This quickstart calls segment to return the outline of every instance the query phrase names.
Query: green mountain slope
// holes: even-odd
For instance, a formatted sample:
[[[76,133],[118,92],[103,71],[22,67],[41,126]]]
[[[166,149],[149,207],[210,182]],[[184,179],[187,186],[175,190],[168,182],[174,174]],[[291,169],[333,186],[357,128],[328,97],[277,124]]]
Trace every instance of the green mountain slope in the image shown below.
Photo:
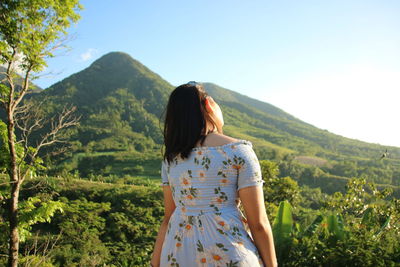
[[[300,120],[295,117],[272,105],[246,96],[210,83],[204,83],[206,90],[224,107],[229,111],[235,110],[240,111],[240,114],[227,124],[235,126],[235,131],[241,132],[246,136],[254,137],[262,140],[270,142],[283,148],[287,148],[302,153],[335,159],[344,156],[355,156],[365,158],[379,158],[381,154],[386,148],[391,151],[392,158],[400,159],[400,148],[378,145],[344,137],[316,127]]]
[[[118,52],[114,52],[103,56],[87,68],[55,84],[43,91],[43,96],[47,96],[50,111],[60,110],[61,106],[67,103],[75,105],[78,109],[77,114],[81,115],[81,125],[72,137],[82,149],[93,151],[136,150],[142,152],[148,149],[154,149],[156,143],[160,143],[162,136],[159,130],[159,117],[162,112],[169,92],[174,88],[159,76],[126,54]]]
[[[34,97],[47,97],[47,113],[52,115],[66,104],[77,105],[77,113],[82,116],[80,126],[69,132],[71,152],[58,158],[54,164],[70,170],[76,169],[85,176],[98,173],[104,174],[143,173],[140,169],[146,166],[144,173],[149,174],[149,169],[154,168],[154,175],[157,175],[162,139],[162,124],[159,119],[163,113],[170,93],[174,87],[142,64],[123,52],[113,52],[103,56],[87,68],[51,86]],[[400,173],[400,148],[368,143],[343,137],[318,128],[301,120],[270,104],[246,96],[210,83],[204,83],[205,89],[220,105],[224,115],[225,124],[224,133],[231,136],[252,141],[260,159],[284,159],[290,154],[303,163],[312,164],[317,161],[319,165],[337,164],[345,168],[349,162],[356,162],[356,166],[373,166],[376,170],[376,182],[389,183]],[[386,148],[391,156],[384,161],[378,160]],[[377,174],[382,168],[389,170],[383,175]],[[333,174],[341,175],[345,172],[332,171]]]

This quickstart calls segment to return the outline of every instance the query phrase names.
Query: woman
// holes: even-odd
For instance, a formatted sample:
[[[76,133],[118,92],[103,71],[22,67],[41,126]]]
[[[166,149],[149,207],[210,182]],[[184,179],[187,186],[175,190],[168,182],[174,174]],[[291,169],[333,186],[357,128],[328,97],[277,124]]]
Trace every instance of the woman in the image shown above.
[[[224,124],[222,113],[218,104],[208,95],[200,84],[192,82],[177,87],[171,94],[167,106],[164,130],[165,151],[161,171],[165,210],[165,215],[156,240],[151,262],[151,266],[176,266],[180,267],[203,266],[265,266],[272,267],[277,266],[273,237],[270,224],[266,214],[262,187],[263,183],[259,162],[249,140],[236,139],[223,134],[222,128]],[[241,201],[246,217],[242,214],[238,207]]]

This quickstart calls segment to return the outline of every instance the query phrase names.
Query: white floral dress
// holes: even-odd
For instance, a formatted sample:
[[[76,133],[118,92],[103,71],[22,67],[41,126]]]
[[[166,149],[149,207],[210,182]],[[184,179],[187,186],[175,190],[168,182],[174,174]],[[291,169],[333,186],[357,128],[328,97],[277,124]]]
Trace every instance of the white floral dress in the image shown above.
[[[162,249],[160,261],[160,267],[169,266],[185,267],[198,266],[244,266],[249,267],[264,266],[253,240],[245,217],[237,206],[239,200],[237,191],[242,188],[252,186],[264,186],[259,162],[249,140],[240,140],[235,142],[220,146],[208,147],[197,147],[193,148],[189,158],[184,160],[176,158],[169,166],[164,160],[161,167],[162,185],[167,185],[171,187],[176,208],[170,218]]]

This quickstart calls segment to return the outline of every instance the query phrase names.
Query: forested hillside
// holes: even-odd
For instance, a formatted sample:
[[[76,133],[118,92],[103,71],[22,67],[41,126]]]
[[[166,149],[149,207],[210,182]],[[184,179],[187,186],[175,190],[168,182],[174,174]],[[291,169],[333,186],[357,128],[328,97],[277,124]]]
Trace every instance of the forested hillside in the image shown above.
[[[148,266],[154,246],[154,242],[163,218],[163,192],[158,182],[138,177],[127,176],[106,181],[89,181],[73,175],[64,175],[59,178],[42,176],[28,181],[21,192],[21,266],[101,266],[116,267]],[[331,267],[342,266],[399,266],[400,262],[400,216],[400,200],[392,197],[390,189],[378,190],[373,183],[366,183],[364,179],[352,179],[347,182],[345,191],[329,195],[322,193],[319,188],[313,189],[307,186],[301,186],[288,176],[279,178],[279,169],[276,162],[261,160],[262,175],[265,182],[263,188],[267,213],[273,229],[279,266],[310,266],[314,267],[327,266]],[[3,255],[7,250],[7,234],[0,234],[0,251]],[[7,233],[4,210],[0,208],[0,233]],[[0,186],[0,196],[8,192],[4,182]],[[5,258],[1,257],[0,265],[5,265]],[[7,176],[0,175],[0,182],[5,180]],[[4,207],[5,201],[0,199],[0,207]],[[281,227],[282,223],[286,223],[286,227]]]
[[[63,172],[76,173],[83,177],[87,177],[131,174],[144,175],[157,179],[162,143],[163,112],[173,86],[127,54],[120,52],[112,52],[101,57],[87,68],[53,85],[30,98],[31,102],[45,99],[45,109],[48,117],[60,111],[64,105],[71,104],[77,106],[77,114],[81,116],[80,126],[68,132],[68,152],[52,157],[45,151],[43,155],[51,169],[51,174],[59,174]],[[287,173],[299,181],[309,184],[312,179],[315,187],[327,185],[324,179],[335,179],[334,185],[343,185],[350,177],[364,177],[379,184],[399,185],[400,173],[400,148],[368,143],[340,136],[318,128],[300,120],[275,106],[246,96],[210,83],[204,83],[205,90],[221,105],[225,122],[224,133],[237,138],[250,140],[254,145],[255,150],[260,159],[274,159],[282,161],[303,171],[294,170],[293,167],[287,167]],[[312,176],[302,173],[306,168],[311,169]],[[387,157],[381,158],[386,148],[389,152]]]

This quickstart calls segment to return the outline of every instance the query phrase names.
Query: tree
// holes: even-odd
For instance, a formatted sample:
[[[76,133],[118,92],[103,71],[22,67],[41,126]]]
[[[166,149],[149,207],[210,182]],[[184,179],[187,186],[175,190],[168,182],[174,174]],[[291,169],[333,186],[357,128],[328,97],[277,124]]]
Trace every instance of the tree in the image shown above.
[[[58,137],[58,133],[62,130],[77,124],[79,119],[72,116],[74,107],[64,109],[59,116],[52,119],[49,132],[41,136],[41,139],[35,147],[29,145],[29,137],[33,131],[44,127],[45,122],[43,117],[34,117],[38,114],[37,106],[25,104],[21,101],[32,88],[31,82],[46,66],[46,59],[53,56],[56,49],[64,47],[67,35],[66,30],[72,22],[76,22],[80,17],[76,12],[82,8],[78,0],[1,0],[0,5],[0,65],[5,66],[5,70],[0,73],[2,78],[0,85],[0,105],[6,113],[7,139],[7,170],[10,180],[9,225],[10,232],[9,245],[9,266],[18,266],[19,243],[18,220],[18,203],[21,186],[28,173],[32,173],[42,164],[38,154],[39,150],[44,147],[61,141]],[[22,131],[21,138],[16,135],[17,127]]]

